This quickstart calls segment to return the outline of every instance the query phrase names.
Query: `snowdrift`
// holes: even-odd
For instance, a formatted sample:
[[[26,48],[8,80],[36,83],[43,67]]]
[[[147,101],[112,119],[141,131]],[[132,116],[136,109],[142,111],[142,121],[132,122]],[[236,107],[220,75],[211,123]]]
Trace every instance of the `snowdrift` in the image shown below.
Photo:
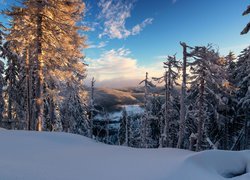
[[[227,179],[238,180],[250,180],[250,151],[237,152],[215,151],[209,151],[197,153],[182,150],[172,149],[138,149],[123,147],[105,145],[84,137],[70,134],[60,133],[37,132],[15,131],[4,131],[0,131],[0,140],[1,144],[0,151],[0,179],[3,180],[223,180]]]

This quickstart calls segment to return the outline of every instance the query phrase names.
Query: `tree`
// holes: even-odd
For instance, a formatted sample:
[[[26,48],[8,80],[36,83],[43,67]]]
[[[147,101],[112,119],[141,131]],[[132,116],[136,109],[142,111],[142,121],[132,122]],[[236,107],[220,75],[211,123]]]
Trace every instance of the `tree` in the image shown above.
[[[241,35],[246,34],[249,32],[250,28],[250,21],[246,26],[241,33]],[[245,11],[244,11],[242,15],[244,16],[249,14],[250,12],[250,4]]]
[[[250,125],[249,121],[250,117],[250,90],[250,47],[247,47],[247,48],[243,50],[239,56],[238,60],[236,64],[235,73],[235,81],[237,82],[238,92],[237,90],[238,108],[238,115],[240,119],[244,119],[242,126],[243,134],[242,138],[244,142],[241,144],[243,144],[243,148],[241,149],[245,149],[249,148],[250,144],[249,136],[250,132],[249,129]]]
[[[65,132],[67,132],[89,136],[88,132],[89,128],[89,124],[87,116],[87,109],[83,102],[85,97],[85,96],[81,94],[81,86],[76,86],[76,83],[72,82],[68,82],[64,90],[62,95],[64,98],[61,104],[60,105],[60,111],[61,121],[64,133]]]
[[[180,68],[179,63],[179,61],[177,61],[175,56],[168,56],[167,60],[165,63],[164,61],[165,75],[159,78],[155,78],[153,79],[159,82],[164,81],[165,85],[165,95],[164,114],[164,123],[162,135],[160,142],[160,146],[164,146],[169,147],[170,143],[170,136],[171,116],[173,114],[173,110],[176,108],[173,105],[173,99],[175,98],[176,94],[174,87],[174,86],[179,85],[177,82],[178,77],[179,77],[178,73]]]
[[[3,47],[3,56],[2,56],[6,61],[7,59],[7,67],[5,71],[5,80],[7,87],[7,94],[8,98],[7,102],[8,106],[7,111],[8,120],[11,121],[12,121],[14,117],[13,116],[17,111],[18,105],[16,101],[18,98],[19,97],[17,91],[18,93],[19,71],[19,58],[17,54],[12,52],[10,48],[10,44],[13,42],[5,42],[4,46]]]
[[[193,120],[197,119],[198,121],[196,127],[197,131],[196,138],[197,136],[196,151],[202,150],[202,143],[204,139],[206,142],[210,146],[215,147],[215,143],[210,139],[215,136],[213,133],[217,125],[214,117],[218,114],[217,109],[217,104],[223,104],[222,98],[220,94],[225,77],[223,70],[217,63],[220,58],[217,52],[214,51],[211,46],[206,47],[195,47],[193,54],[194,61],[190,63],[192,76],[190,78],[191,82],[191,87],[188,99],[192,102],[189,110],[189,115],[191,115]],[[216,120],[219,121],[219,119]]]
[[[94,91],[95,79],[93,78],[92,77],[91,86],[91,93],[90,102],[90,106],[89,104],[90,108],[89,107],[90,111],[90,119],[89,117],[90,123],[90,137],[93,138],[93,128],[94,114],[95,110],[96,112],[95,107]]]
[[[122,113],[121,121],[119,131],[119,144],[122,145],[129,146],[129,122],[127,113],[125,108],[123,108]]]
[[[141,147],[148,148],[150,143],[150,136],[151,130],[150,126],[152,118],[151,114],[150,97],[150,91],[149,93],[150,88],[154,87],[153,83],[150,80],[149,82],[148,73],[147,71],[146,74],[145,79],[140,82],[139,84],[140,84],[144,83],[144,87],[143,85],[144,91],[144,112],[141,118]]]
[[[186,43],[182,42],[179,44],[182,46],[183,50],[183,54],[182,71],[182,81],[181,88],[180,105],[180,120],[178,136],[177,148],[182,148],[184,139],[184,136],[186,124],[186,101],[187,77],[187,67],[188,61],[187,63],[187,58],[191,56],[187,51],[188,48],[193,49],[193,48],[186,45]]]
[[[46,81],[53,79],[55,74],[66,77],[70,79],[75,78],[78,76],[84,76],[85,66],[81,61],[84,57],[80,50],[84,47],[85,37],[80,35],[79,31],[87,29],[76,23],[82,19],[85,7],[84,3],[80,0],[71,1],[51,0],[40,0],[36,1],[32,0],[26,0],[22,2],[21,7],[13,7],[4,13],[12,18],[10,32],[6,39],[15,41],[16,51],[19,55],[28,50],[32,55],[28,57],[27,62],[30,69],[26,72],[34,75],[32,91],[30,94],[35,95],[36,103],[31,105],[36,106],[36,113],[32,117],[37,130],[43,130],[44,118],[44,108],[45,96],[44,94],[46,86]]]

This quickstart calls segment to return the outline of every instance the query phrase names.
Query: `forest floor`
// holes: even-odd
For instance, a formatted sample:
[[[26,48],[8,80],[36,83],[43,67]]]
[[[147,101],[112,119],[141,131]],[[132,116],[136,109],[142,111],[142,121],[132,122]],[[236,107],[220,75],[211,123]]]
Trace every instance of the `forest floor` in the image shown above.
[[[40,132],[12,131],[0,129],[0,179],[3,180],[95,180],[188,180],[223,180],[227,179],[238,180],[250,180],[250,151],[234,152],[212,150],[197,153],[183,150],[165,148],[159,149],[139,149],[117,146],[106,145],[81,136],[63,133]]]

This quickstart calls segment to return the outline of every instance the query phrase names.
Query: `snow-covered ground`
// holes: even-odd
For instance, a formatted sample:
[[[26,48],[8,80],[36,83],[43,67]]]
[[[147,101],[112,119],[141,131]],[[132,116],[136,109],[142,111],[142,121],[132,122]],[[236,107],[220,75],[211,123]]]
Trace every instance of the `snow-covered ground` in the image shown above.
[[[135,115],[135,114],[139,114],[143,113],[144,109],[138,105],[126,105],[122,106],[123,109],[124,107],[126,111],[128,116]],[[119,110],[121,111],[118,111],[110,113],[109,114],[110,119],[112,119],[114,121],[119,121],[122,116],[122,111],[124,110]],[[105,119],[104,116],[103,116],[99,114],[94,118],[99,119]]]
[[[138,105],[123,105],[122,108],[125,108],[126,111],[128,116],[133,116],[131,115],[139,114],[143,113],[144,109]],[[109,118],[113,121],[117,121],[118,123],[122,117],[122,111],[124,110],[119,110],[121,111],[117,111],[115,112],[109,113]],[[101,120],[105,119],[104,115],[99,114],[95,117],[96,118],[94,119]],[[111,124],[110,127],[117,129],[119,129],[120,125],[121,124],[117,123],[115,124]]]
[[[0,179],[3,180],[224,180],[229,178],[233,180],[250,180],[250,151],[237,152],[211,151],[196,153],[188,151],[173,149],[138,149],[106,145],[94,141],[84,137],[70,134],[60,133],[37,132],[15,131],[0,131]],[[245,174],[234,178],[230,178],[243,173]]]

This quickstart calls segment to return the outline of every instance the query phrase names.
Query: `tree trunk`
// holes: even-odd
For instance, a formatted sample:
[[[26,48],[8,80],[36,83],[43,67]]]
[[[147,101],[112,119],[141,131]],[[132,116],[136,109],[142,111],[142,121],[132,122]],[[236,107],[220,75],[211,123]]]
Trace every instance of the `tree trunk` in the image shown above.
[[[204,70],[203,70],[200,82],[199,99],[199,109],[198,126],[198,131],[197,140],[196,151],[200,151],[201,149],[202,138],[203,134],[204,118],[204,96],[205,84],[204,77],[205,73]]]
[[[249,143],[249,125],[250,113],[248,112],[244,113],[246,114],[245,117],[244,132],[244,148],[245,150],[248,149]]]
[[[142,121],[143,127],[142,126],[143,130],[143,136],[142,141],[143,141],[142,143],[144,148],[148,148],[147,138],[148,132],[147,133],[148,129],[147,130],[148,126],[149,117],[148,112],[149,111],[148,107],[149,109],[148,104],[148,72],[146,72],[145,82],[144,89],[144,101],[145,113],[145,117],[143,119],[143,123]]]
[[[166,143],[166,147],[169,147],[169,141],[170,125],[170,120],[169,116],[170,112],[169,113],[170,105],[170,96],[171,80],[171,64],[169,61],[168,68],[168,73],[165,75],[167,76],[165,80],[166,81],[165,90],[165,127],[164,132]]]
[[[93,77],[91,83],[91,98],[90,107],[91,105],[90,109],[91,107],[90,112],[90,138],[93,138],[93,120],[94,116],[93,118],[94,114],[94,85],[95,81]]]
[[[180,106],[180,120],[179,131],[179,135],[177,144],[177,148],[182,148],[183,144],[185,128],[186,109],[185,103],[186,95],[186,75],[187,57],[187,47],[185,43],[181,43],[181,44],[183,47],[183,57],[182,74],[182,85],[181,89]]]
[[[12,81],[12,77],[11,76],[10,81],[8,95],[8,121],[12,121],[12,89],[13,91],[12,85],[13,85]]]
[[[31,106],[30,101],[31,103],[30,88],[30,69],[29,54],[29,49],[26,49],[26,82],[27,92],[26,97],[27,95],[26,100],[27,101],[26,104],[27,104],[26,111],[26,118],[27,126],[27,130],[31,130]]]
[[[40,0],[36,2],[38,7],[37,10],[37,38],[37,59],[38,71],[37,96],[37,102],[36,102],[38,114],[37,121],[37,129],[38,131],[42,131],[43,129],[43,116],[44,112],[43,93],[43,89],[44,81],[43,72],[43,68],[44,64],[42,54],[42,38],[43,34],[42,29],[42,20],[43,22],[42,13],[41,15],[43,7],[42,2],[41,0]]]
[[[125,118],[127,118],[125,120],[126,124],[125,129],[126,130],[125,133],[125,145],[128,146],[128,121],[127,114]]]

